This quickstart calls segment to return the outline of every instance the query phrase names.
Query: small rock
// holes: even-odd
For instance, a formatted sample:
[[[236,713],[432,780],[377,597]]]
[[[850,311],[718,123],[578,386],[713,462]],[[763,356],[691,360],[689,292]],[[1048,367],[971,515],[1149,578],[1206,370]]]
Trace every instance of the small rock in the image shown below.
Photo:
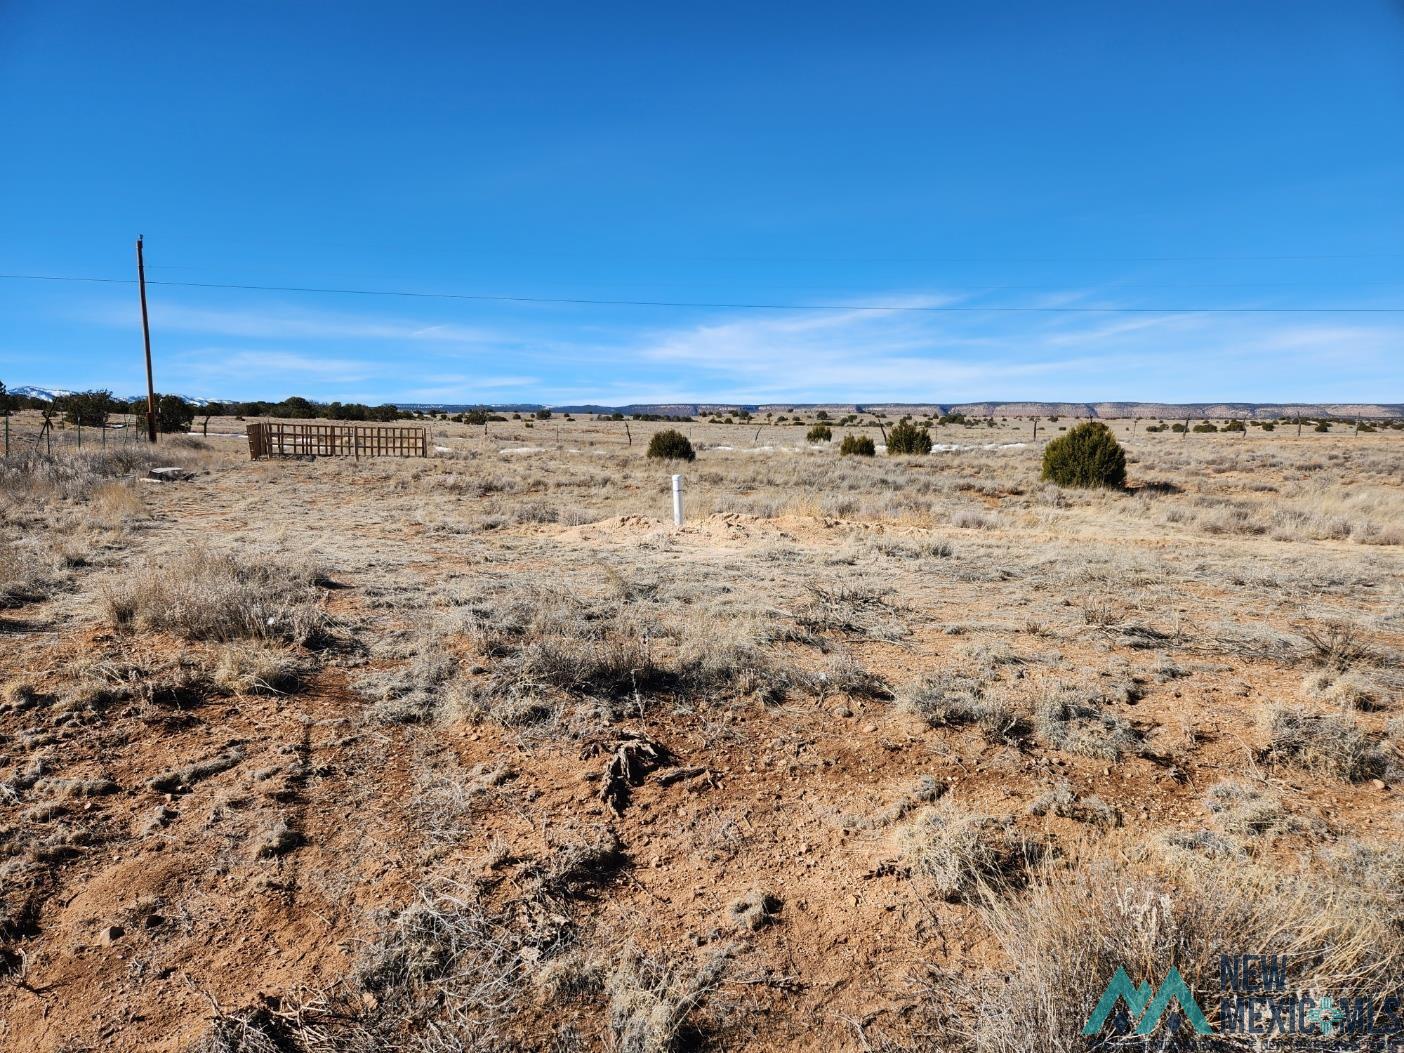
[[[104,946],[111,946],[125,934],[125,929],[119,925],[110,925],[102,929],[99,935],[100,942]]]
[[[846,704],[840,704],[834,708],[833,712],[835,716],[842,718],[849,718],[853,716],[853,710]]]
[[[1372,780],[1371,785],[1378,790],[1386,790],[1388,787],[1384,780],[1377,778]]]

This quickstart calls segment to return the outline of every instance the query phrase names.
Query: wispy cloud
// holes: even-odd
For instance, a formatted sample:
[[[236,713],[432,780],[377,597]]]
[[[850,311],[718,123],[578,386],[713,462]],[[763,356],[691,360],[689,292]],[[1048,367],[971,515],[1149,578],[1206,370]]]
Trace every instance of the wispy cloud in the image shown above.
[[[438,382],[423,386],[404,389],[402,401],[457,403],[485,402],[499,400],[487,395],[491,391],[500,395],[506,392],[518,392],[522,400],[532,400],[534,391],[539,388],[541,381],[539,377],[529,376],[463,376],[456,378],[437,378]]]
[[[428,342],[464,344],[497,343],[504,335],[496,330],[452,324],[427,324],[421,320],[344,312],[312,311],[288,307],[230,310],[159,302],[151,307],[152,327],[160,331],[250,339],[323,341],[332,340],[374,342]],[[88,318],[101,324],[130,328],[139,324],[139,315],[128,305],[104,303],[90,308]]]
[[[1153,400],[1404,399],[1404,321],[1386,317],[1347,321],[1310,315],[1003,313],[939,310],[982,303],[940,290],[855,299],[841,309],[817,311],[697,311],[665,325],[651,312],[571,308],[550,319],[499,312],[489,324],[469,326],[441,318],[400,316],[286,307],[238,309],[166,303],[155,318],[163,338],[162,382],[200,394],[254,397],[299,393],[318,398],[438,402],[525,401],[621,403],[635,401],[960,401],[992,398],[1074,400],[1116,398]],[[1047,295],[1046,306],[1121,306],[1107,289],[1072,289]],[[106,303],[92,312],[101,325],[132,325],[130,307]]]
[[[384,369],[364,360],[329,356],[312,352],[282,350],[240,349],[205,347],[182,352],[169,357],[166,367],[169,373],[206,379],[229,378],[243,380],[259,378],[298,378],[347,383],[361,382],[385,373]]]

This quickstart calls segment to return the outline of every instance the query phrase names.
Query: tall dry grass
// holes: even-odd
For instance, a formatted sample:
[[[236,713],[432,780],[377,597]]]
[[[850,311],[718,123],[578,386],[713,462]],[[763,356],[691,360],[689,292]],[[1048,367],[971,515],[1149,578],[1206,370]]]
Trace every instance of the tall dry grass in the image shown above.
[[[965,990],[972,1014],[962,1036],[979,1053],[1085,1053],[1089,1042],[1080,1032],[1115,969],[1123,966],[1132,980],[1160,984],[1171,964],[1179,969],[1212,1022],[1220,954],[1285,954],[1292,987],[1340,995],[1396,992],[1404,978],[1404,946],[1399,929],[1401,896],[1404,892],[1404,852],[1355,847],[1309,861],[1310,867],[1292,871],[1241,861],[1202,861],[1176,869],[1137,870],[1108,862],[1083,866],[1069,872],[1045,869],[1024,896],[1012,899],[988,894],[982,914],[1010,969]],[[1250,1039],[1221,1035],[1196,1049],[1252,1048]]]
[[[163,563],[148,562],[108,589],[105,598],[109,620],[116,627],[168,631],[192,640],[234,641],[242,638],[311,643],[326,629],[326,616],[320,603],[323,573],[309,561],[266,553],[251,555],[197,548]]]

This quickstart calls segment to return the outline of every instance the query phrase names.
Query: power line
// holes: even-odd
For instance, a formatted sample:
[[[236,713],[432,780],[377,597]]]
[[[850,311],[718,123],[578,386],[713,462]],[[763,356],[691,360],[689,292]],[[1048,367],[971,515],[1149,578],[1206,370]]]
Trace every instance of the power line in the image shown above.
[[[1392,278],[1368,278],[1348,280],[1282,281],[1232,281],[1226,282],[1204,281],[1144,281],[1132,278],[1109,279],[1098,284],[1109,289],[1232,289],[1359,288],[1365,286],[1404,286],[1404,276]],[[1057,284],[991,280],[976,284],[954,285],[941,282],[942,292],[970,294],[1001,291],[1027,291],[1060,292],[1067,290],[1067,283]],[[536,281],[536,285],[596,288],[687,288],[696,286],[696,282],[637,280],[598,281],[577,279],[572,281],[552,280]],[[837,286],[831,283],[806,282],[778,285],[767,281],[767,287],[791,290],[833,292],[851,292],[852,284]],[[147,272],[206,271],[209,266],[162,265],[147,266]],[[363,273],[354,275],[330,273],[327,278],[361,278]]]
[[[1404,314],[1404,307],[1117,307],[1017,305],[939,305],[805,304],[608,299],[430,292],[420,291],[175,281],[147,281],[148,285],[200,289],[342,295],[506,303],[750,310],[839,311],[930,313],[1177,314]],[[58,275],[0,274],[0,279],[113,284],[135,284],[132,279]]]

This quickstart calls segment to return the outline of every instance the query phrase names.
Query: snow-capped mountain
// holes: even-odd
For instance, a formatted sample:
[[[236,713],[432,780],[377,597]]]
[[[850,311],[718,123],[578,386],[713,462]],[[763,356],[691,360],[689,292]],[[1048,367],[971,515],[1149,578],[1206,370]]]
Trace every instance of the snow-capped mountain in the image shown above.
[[[50,402],[75,393],[69,389],[51,388],[29,385],[25,385],[9,389],[8,393],[13,396],[39,399],[43,401]],[[190,405],[198,407],[209,405],[209,399],[181,395],[177,396]],[[128,402],[141,401],[145,400],[145,393],[125,397],[117,396],[118,400]]]
[[[9,390],[9,394],[19,397],[35,398],[45,401],[49,401],[72,394],[71,390],[52,388],[43,388],[35,386],[21,386]]]

